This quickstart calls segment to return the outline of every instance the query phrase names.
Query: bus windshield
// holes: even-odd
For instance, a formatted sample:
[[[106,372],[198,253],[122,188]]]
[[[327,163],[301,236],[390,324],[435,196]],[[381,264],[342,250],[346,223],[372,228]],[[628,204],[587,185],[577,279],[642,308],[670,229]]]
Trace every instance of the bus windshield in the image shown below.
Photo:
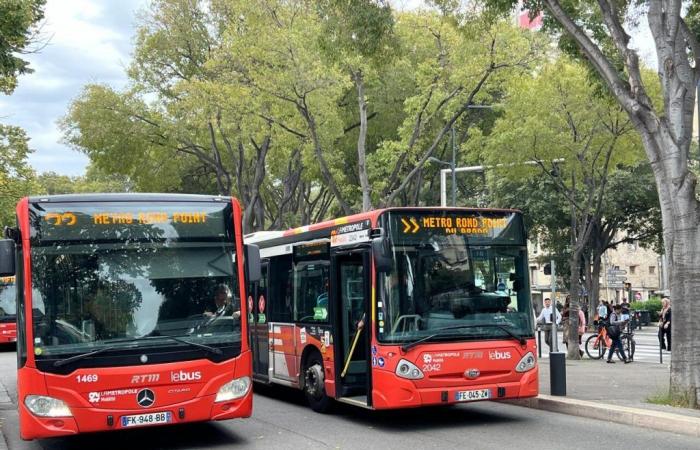
[[[209,345],[227,345],[240,341],[239,298],[231,205],[224,203],[182,203],[144,204],[129,202],[107,202],[99,204],[34,204],[30,210],[34,347],[37,358],[89,352],[114,342],[133,339],[139,345],[179,345],[177,340],[148,340],[143,337],[158,336],[186,337],[188,341]]]
[[[451,211],[447,212],[389,212],[384,223],[389,232],[393,254],[393,271],[379,275],[380,306],[378,310],[378,333],[381,341],[389,343],[408,343],[434,335],[430,340],[505,339],[512,337],[529,337],[533,335],[533,312],[530,298],[527,268],[527,255],[522,220],[519,214],[504,212]]]
[[[14,322],[16,318],[16,298],[15,277],[0,277],[0,323],[5,322]]]

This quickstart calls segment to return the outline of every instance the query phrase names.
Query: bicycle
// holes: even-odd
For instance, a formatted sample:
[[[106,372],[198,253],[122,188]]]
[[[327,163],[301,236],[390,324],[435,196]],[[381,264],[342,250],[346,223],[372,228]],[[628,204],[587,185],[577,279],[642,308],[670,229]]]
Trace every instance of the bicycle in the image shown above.
[[[607,334],[605,325],[602,321],[598,323],[598,333],[589,337],[586,341],[585,346],[586,354],[592,359],[601,359],[605,354],[607,349],[612,345],[612,341]]]
[[[634,333],[630,331],[621,333],[621,339],[625,353],[630,361],[634,360],[633,359],[636,347],[636,343],[633,337]],[[617,356],[618,354],[618,358],[623,359],[617,350],[616,351]]]
[[[585,348],[586,354],[592,359],[602,359],[612,344],[612,339],[608,336],[605,323],[598,323],[598,333],[589,337],[586,341]],[[628,331],[630,332],[623,332],[620,337],[625,353],[630,361],[633,360],[636,344],[633,337],[634,332]],[[624,362],[624,358],[616,348],[615,353],[620,360]]]

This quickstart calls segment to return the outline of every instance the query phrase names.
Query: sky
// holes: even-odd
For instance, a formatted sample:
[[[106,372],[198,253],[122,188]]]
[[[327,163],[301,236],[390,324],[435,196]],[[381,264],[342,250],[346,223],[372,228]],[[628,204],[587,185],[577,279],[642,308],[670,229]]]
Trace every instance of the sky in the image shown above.
[[[83,87],[90,83],[104,83],[118,90],[127,85],[125,70],[130,60],[136,29],[137,13],[147,5],[148,0],[48,0],[45,11],[44,36],[49,43],[37,53],[26,56],[35,72],[31,74],[20,77],[18,87],[11,97],[0,95],[0,119],[3,123],[23,127],[30,138],[30,147],[34,150],[29,159],[30,164],[39,173],[51,171],[67,175],[82,175],[89,161],[86,156],[62,143],[62,135],[57,122],[65,115],[72,100],[78,97]],[[641,36],[638,30],[637,34],[642,59],[653,64],[653,51],[647,37]],[[421,0],[392,0],[392,5],[399,9],[412,9],[422,4]],[[649,28],[641,26],[642,33]]]
[[[71,101],[79,95],[84,85],[91,83],[104,83],[119,89],[127,84],[125,69],[129,62],[135,32],[136,12],[146,5],[146,0],[48,0],[45,11],[45,21],[42,32],[48,43],[40,52],[26,56],[35,72],[20,77],[18,87],[11,96],[0,95],[0,119],[3,123],[23,127],[30,138],[30,146],[34,151],[28,160],[37,172],[53,171],[68,175],[82,175],[88,163],[87,157],[61,143],[61,134],[57,122],[67,111]]]

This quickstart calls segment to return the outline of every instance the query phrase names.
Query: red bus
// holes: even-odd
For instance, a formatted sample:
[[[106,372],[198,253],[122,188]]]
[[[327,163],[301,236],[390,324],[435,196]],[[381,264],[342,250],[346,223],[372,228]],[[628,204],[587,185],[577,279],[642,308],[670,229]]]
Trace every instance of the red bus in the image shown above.
[[[16,272],[18,295],[18,403],[21,437],[25,440],[144,426],[249,417],[252,411],[251,360],[245,320],[244,280],[253,281],[259,277],[259,254],[254,246],[244,247],[241,230],[241,207],[235,199],[211,196],[152,194],[90,194],[23,198],[17,205],[17,228],[6,230],[6,239],[0,241],[0,276]]]
[[[249,318],[254,380],[263,383],[275,383],[302,389],[312,409],[321,412],[329,407],[332,399],[370,409],[404,408],[482,400],[530,397],[538,395],[538,372],[532,308],[528,278],[528,262],[525,230],[521,213],[510,210],[449,208],[391,208],[355,215],[282,232],[263,232],[246,236],[246,242],[259,245],[262,264],[260,281],[249,287]]]
[[[0,344],[7,344],[16,342],[16,299],[15,276],[0,277]]]

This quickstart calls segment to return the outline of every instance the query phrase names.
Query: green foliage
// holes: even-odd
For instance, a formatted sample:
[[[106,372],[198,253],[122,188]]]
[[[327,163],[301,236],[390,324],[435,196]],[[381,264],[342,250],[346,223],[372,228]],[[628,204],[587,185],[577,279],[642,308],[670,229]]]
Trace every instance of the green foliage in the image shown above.
[[[28,62],[19,56],[24,52],[35,36],[36,26],[44,17],[43,11],[45,0],[1,0],[0,5],[0,92],[8,95],[12,93],[17,85],[17,76],[33,72]]]
[[[638,311],[643,310],[650,311],[651,315],[651,321],[654,322],[658,321],[659,313],[662,308],[662,303],[661,299],[653,297],[646,301],[637,301],[630,303],[630,309]]]
[[[26,161],[30,151],[28,144],[28,139],[24,130],[18,127],[4,125],[0,124],[0,227],[14,225],[14,211],[16,202],[33,188],[33,172]]]
[[[33,194],[39,194],[54,195],[63,194],[88,193],[130,192],[133,188],[132,183],[125,177],[118,174],[111,174],[103,172],[94,166],[89,166],[85,176],[71,176],[61,175],[54,172],[46,172],[41,174],[36,177],[37,189]]]

